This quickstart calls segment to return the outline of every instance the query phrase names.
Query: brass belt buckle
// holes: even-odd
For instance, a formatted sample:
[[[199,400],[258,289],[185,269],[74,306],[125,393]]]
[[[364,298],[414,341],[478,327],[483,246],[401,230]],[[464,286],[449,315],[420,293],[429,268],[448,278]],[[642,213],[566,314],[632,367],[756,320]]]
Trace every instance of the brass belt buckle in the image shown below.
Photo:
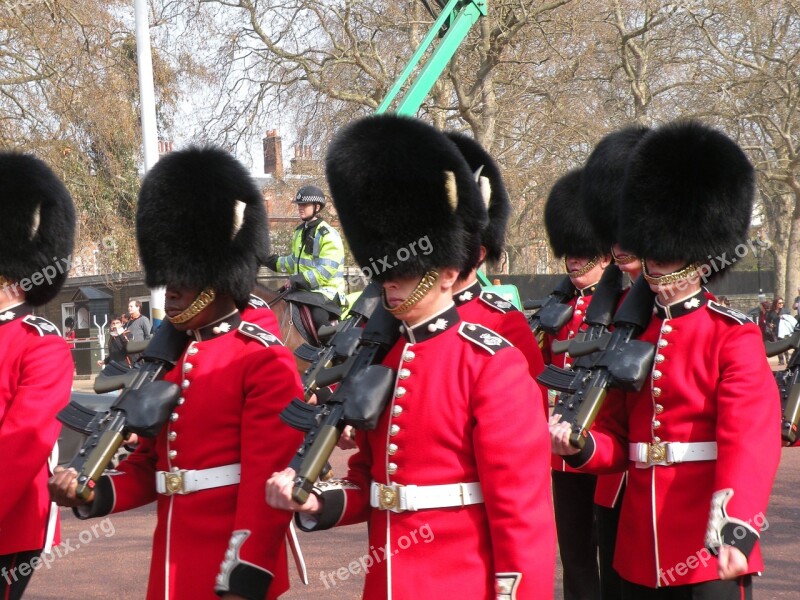
[[[378,484],[379,488],[378,493],[379,508],[382,510],[392,510],[396,512],[400,512],[399,503],[399,495],[397,486]]]
[[[664,444],[656,443],[649,443],[648,448],[648,460],[649,464],[657,464],[666,462],[666,447]]]
[[[185,470],[179,470],[181,471],[164,472],[166,495],[181,494],[185,494],[184,483],[184,478]]]

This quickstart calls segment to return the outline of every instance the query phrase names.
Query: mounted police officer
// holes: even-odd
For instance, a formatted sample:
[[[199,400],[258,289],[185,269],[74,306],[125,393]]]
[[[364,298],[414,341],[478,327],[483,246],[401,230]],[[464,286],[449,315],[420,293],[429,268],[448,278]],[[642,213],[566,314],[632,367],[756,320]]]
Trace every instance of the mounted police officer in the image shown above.
[[[72,258],[76,211],[68,191],[46,164],[30,155],[2,152],[0,156],[0,208],[4,228],[0,236],[0,455],[7,461],[0,503],[0,598],[16,600],[21,597],[43,549],[49,553],[51,544],[60,542],[56,536],[58,512],[47,495],[48,459],[56,444],[61,427],[55,416],[69,401],[74,366],[68,346],[55,324],[32,314],[33,308],[45,304],[57,295],[68,274],[62,266]],[[50,461],[58,462],[56,453]]]
[[[289,255],[281,256],[275,254],[266,259],[265,265],[274,271],[291,275],[287,284],[292,290],[284,299],[308,305],[310,309],[316,328],[339,319],[346,304],[343,270],[345,257],[341,235],[319,215],[327,203],[323,190],[310,184],[299,189],[292,203],[297,205],[302,223],[293,231]]]

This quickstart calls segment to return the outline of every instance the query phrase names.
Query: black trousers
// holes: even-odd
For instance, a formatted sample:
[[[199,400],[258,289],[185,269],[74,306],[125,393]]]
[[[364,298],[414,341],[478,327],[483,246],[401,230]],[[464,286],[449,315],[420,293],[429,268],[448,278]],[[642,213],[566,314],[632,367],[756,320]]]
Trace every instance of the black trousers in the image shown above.
[[[564,600],[600,600],[600,587],[597,538],[594,520],[594,493],[596,485],[596,476],[590,474],[552,471],[552,477],[556,524],[559,549],[563,570],[563,590]]]
[[[31,566],[31,560],[41,554],[41,550],[37,551],[26,551],[5,555],[0,555],[0,600],[20,600],[26,587],[28,584],[33,573]]]
[[[735,580],[725,581],[718,580],[688,585],[663,587],[655,589],[638,585],[622,580],[622,586],[623,600],[752,600],[752,577],[748,575]]]
[[[618,527],[625,487],[624,482],[617,501],[616,506],[612,508],[598,505],[594,505],[598,539],[601,596],[602,600],[621,600],[621,579],[613,566],[613,561],[615,550]]]

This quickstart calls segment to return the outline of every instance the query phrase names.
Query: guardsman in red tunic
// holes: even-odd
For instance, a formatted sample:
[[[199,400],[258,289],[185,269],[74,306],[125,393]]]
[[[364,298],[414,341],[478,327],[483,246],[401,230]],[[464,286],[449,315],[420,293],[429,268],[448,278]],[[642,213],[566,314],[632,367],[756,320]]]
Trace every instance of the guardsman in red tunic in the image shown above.
[[[622,247],[618,241],[619,215],[624,178],[629,156],[648,129],[633,125],[608,134],[596,145],[583,168],[582,191],[581,195],[586,216],[596,235],[601,239],[604,246],[611,249],[611,254],[616,265],[633,282],[641,275],[642,267],[640,259]],[[595,518],[597,527],[601,596],[602,600],[619,600],[621,596],[621,582],[618,574],[613,568],[613,562],[619,518],[625,487],[626,473],[622,472],[598,476],[594,499]],[[619,305],[623,302],[630,288],[623,290]]]
[[[456,283],[453,298],[460,316],[464,321],[481,324],[498,333],[523,352],[527,360],[531,377],[535,379],[545,369],[541,351],[524,314],[505,299],[491,292],[483,291],[477,278],[477,269],[487,260],[495,264],[502,258],[505,241],[506,226],[511,213],[511,204],[497,164],[477,142],[463,134],[448,132],[448,137],[457,145],[476,176],[487,208],[488,224],[480,230],[480,245],[474,266],[462,273]],[[545,415],[549,416],[547,388],[540,385]]]
[[[763,569],[759,536],[779,460],[780,412],[777,387],[765,357],[759,329],[742,314],[710,301],[700,285],[740,253],[748,231],[755,185],[755,171],[740,148],[724,134],[695,122],[678,122],[650,132],[636,146],[629,163],[621,209],[620,243],[642,258],[644,275],[657,295],[655,315],[640,339],[655,344],[657,351],[650,378],[641,391],[609,399],[580,453],[568,446],[566,424],[550,423],[554,450],[568,456],[571,465],[598,473],[627,468],[628,478],[620,519],[614,566],[622,578],[623,597],[646,600],[688,598],[724,600],[752,598],[751,577]]]
[[[571,339],[586,328],[585,315],[595,289],[611,259],[609,249],[595,233],[586,217],[581,199],[582,169],[576,169],[563,176],[553,185],[545,206],[545,223],[551,246],[556,256],[564,259],[566,270],[576,289],[576,295],[569,303],[573,308],[571,319],[555,336],[546,335],[543,350],[545,363],[570,369],[573,359],[567,354],[553,354],[550,348],[553,341]],[[551,463],[555,515],[560,555],[563,568],[564,600],[599,600],[599,570],[597,556],[597,539],[594,521],[593,498],[597,479],[595,475],[577,472],[567,466],[561,456],[553,455]]]
[[[57,454],[52,455],[60,430],[56,415],[69,401],[74,366],[70,352],[57,327],[45,319],[32,315],[33,308],[53,300],[68,276],[63,263],[69,263],[73,248],[75,221],[74,205],[68,191],[46,164],[30,155],[2,152],[0,156],[0,211],[3,216],[3,231],[0,235],[0,455],[6,463],[0,506],[0,599],[20,599],[34,569],[41,567],[40,554],[59,542],[57,536],[58,512],[48,496],[49,461],[57,462]]]
[[[543,418],[538,391],[521,352],[487,327],[462,321],[452,301],[452,288],[461,270],[468,264],[466,236],[472,211],[483,210],[481,197],[469,166],[449,139],[421,121],[395,116],[378,116],[360,120],[341,131],[330,146],[326,167],[333,200],[356,260],[363,266],[380,257],[398,258],[396,265],[375,275],[382,282],[386,307],[404,322],[401,337],[383,362],[397,371],[394,393],[375,430],[357,433],[358,452],[351,458],[345,479],[319,485],[303,507],[291,501],[292,469],[277,473],[270,480],[267,499],[272,505],[301,511],[298,521],[308,530],[369,521],[369,549],[363,558],[366,575],[364,598],[406,600],[420,596],[482,599],[552,599],[555,541],[548,473],[549,447],[543,441]],[[427,237],[426,254],[408,250]],[[328,586],[336,584],[337,573],[329,573]]]
[[[137,237],[148,286],[166,286],[165,315],[179,331],[185,331],[190,339],[182,358],[166,379],[180,385],[183,394],[156,440],[145,440],[119,468],[119,474],[101,477],[90,504],[76,507],[79,517],[96,517],[157,501],[157,515],[147,599],[245,598],[251,600],[277,597],[289,587],[285,538],[291,514],[264,506],[264,488],[268,475],[289,462],[303,436],[279,421],[280,410],[303,393],[292,355],[273,333],[242,319],[239,309],[245,306],[255,281],[258,248],[267,248],[268,234],[263,199],[245,170],[229,153],[213,148],[194,148],[167,154],[148,173],[142,185],[137,212]],[[74,472],[65,469],[54,476],[50,487],[60,504],[74,505]]]

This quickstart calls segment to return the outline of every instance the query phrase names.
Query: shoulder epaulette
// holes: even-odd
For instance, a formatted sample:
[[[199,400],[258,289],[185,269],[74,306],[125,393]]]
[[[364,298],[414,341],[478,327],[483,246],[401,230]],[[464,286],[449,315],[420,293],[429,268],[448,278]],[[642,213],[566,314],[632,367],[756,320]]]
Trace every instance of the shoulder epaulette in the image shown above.
[[[250,338],[257,340],[267,347],[279,345],[284,345],[278,337],[255,324],[243,320],[238,327],[238,331]]]
[[[27,315],[21,320],[26,324],[32,327],[38,332],[40,336],[51,335],[61,335],[56,325],[44,318],[32,315]]]
[[[734,320],[740,324],[752,323],[752,320],[745,314],[737,310],[724,306],[713,301],[709,301],[707,304],[709,309],[719,314],[726,316],[731,319]]]
[[[511,302],[492,292],[482,291],[480,295],[480,300],[491,307],[503,313],[505,313],[517,310],[515,306]]]
[[[324,236],[330,233],[330,229],[324,225],[321,225],[318,229],[317,231],[320,236]]]
[[[462,322],[459,327],[458,331],[461,336],[473,343],[488,351],[490,354],[494,354],[498,351],[504,348],[514,346],[510,342],[495,332],[481,325],[477,324]]]
[[[262,298],[251,293],[248,300],[248,305],[252,308],[260,309],[261,308],[269,308],[268,303]]]

